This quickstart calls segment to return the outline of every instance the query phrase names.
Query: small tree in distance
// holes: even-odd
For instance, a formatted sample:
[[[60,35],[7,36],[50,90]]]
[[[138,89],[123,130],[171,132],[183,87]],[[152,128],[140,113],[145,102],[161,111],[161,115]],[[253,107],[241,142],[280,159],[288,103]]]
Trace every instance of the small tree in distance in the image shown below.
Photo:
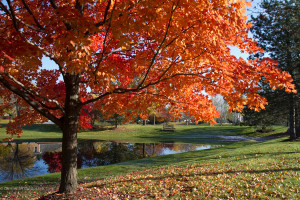
[[[218,117],[217,122],[219,122],[222,127],[223,123],[226,123],[227,122],[227,118],[229,114],[228,110],[228,106],[226,102],[223,98],[222,96],[218,95],[214,97],[212,97],[213,106],[214,105],[219,113],[219,119]]]
[[[21,126],[51,120],[62,130],[62,163],[60,193],[74,192],[77,187],[77,132],[82,108],[92,103],[103,112],[124,114],[132,118],[139,113],[144,119],[148,108],[156,101],[160,106],[171,105],[173,113],[179,117],[181,110],[195,117],[196,121],[204,121],[213,123],[218,114],[211,101],[202,91],[211,96],[221,94],[226,100],[230,109],[241,110],[245,104],[258,111],[268,102],[258,94],[258,82],[263,75],[272,87],[285,88],[289,92],[293,90],[292,80],[289,74],[283,72],[274,66],[275,62],[268,58],[246,61],[231,55],[229,46],[235,46],[247,52],[263,51],[246,35],[251,25],[246,23],[245,10],[246,1],[207,1],[169,0],[165,1],[113,0],[94,1],[78,0],[51,0],[47,1],[31,0],[8,0],[0,2],[0,84],[0,97],[7,103],[11,93],[18,96],[17,102],[22,108],[20,115],[6,128],[9,135],[21,135]],[[56,70],[48,70],[41,63],[42,57],[49,57],[55,64]],[[63,79],[64,94],[59,95],[55,89],[60,75]]]

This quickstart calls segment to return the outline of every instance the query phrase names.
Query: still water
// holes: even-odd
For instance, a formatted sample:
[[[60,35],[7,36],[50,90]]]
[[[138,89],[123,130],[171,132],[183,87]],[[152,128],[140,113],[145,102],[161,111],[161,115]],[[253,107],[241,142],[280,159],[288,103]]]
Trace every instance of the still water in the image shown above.
[[[28,143],[0,143],[0,182],[14,180],[27,177],[31,177],[60,171],[61,167],[61,143],[51,143],[41,142],[35,143],[32,142]],[[90,142],[78,143],[78,168],[85,168],[97,166],[106,165],[149,157],[179,153],[207,149],[217,147],[217,145],[185,144],[159,143],[122,143],[103,141],[88,141]]]

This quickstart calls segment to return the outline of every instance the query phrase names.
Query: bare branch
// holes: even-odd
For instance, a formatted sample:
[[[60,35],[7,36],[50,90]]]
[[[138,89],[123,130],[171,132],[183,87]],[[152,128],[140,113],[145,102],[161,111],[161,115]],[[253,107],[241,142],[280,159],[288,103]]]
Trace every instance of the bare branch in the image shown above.
[[[10,14],[9,9],[8,11],[6,7],[0,0],[0,7],[5,13],[6,14],[10,16]]]

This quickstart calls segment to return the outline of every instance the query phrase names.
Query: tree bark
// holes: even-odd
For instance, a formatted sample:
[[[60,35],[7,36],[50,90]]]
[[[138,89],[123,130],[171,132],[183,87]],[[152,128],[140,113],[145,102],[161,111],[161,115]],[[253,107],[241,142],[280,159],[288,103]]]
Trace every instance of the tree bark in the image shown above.
[[[296,113],[294,101],[294,94],[290,94],[290,106],[289,123],[289,129],[290,139],[292,140],[296,139]]]
[[[62,119],[62,126],[61,128],[63,133],[62,146],[62,158],[61,181],[59,191],[59,193],[71,193],[76,191],[78,185],[77,180],[77,138],[78,122],[80,114],[81,108],[82,108],[80,100],[80,79],[78,75],[72,74],[68,74],[64,76],[66,92],[65,109],[65,114]]]
[[[116,115],[115,120],[115,128],[118,128],[118,117]]]
[[[295,111],[296,113],[295,118],[296,132],[296,138],[300,138],[300,127],[299,112],[299,97],[296,101],[295,106]]]
[[[62,150],[62,162],[61,177],[61,181],[59,191],[59,193],[70,193],[74,192],[77,188],[78,184],[77,183],[77,129],[78,127],[76,122],[74,121],[71,121],[64,123],[63,133]]]

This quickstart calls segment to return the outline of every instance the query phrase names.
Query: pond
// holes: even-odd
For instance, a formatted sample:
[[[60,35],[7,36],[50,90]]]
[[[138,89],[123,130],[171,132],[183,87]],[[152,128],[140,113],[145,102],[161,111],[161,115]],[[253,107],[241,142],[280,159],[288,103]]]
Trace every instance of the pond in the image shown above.
[[[54,143],[52,142],[32,142],[28,143],[0,143],[0,182],[2,182],[41,175],[60,171],[61,167],[60,161],[62,156],[61,149],[62,144],[59,142]],[[85,168],[111,164],[148,157],[172,154],[213,148],[221,145],[182,144],[168,143],[123,143],[103,141],[86,141],[78,144],[78,168]]]

